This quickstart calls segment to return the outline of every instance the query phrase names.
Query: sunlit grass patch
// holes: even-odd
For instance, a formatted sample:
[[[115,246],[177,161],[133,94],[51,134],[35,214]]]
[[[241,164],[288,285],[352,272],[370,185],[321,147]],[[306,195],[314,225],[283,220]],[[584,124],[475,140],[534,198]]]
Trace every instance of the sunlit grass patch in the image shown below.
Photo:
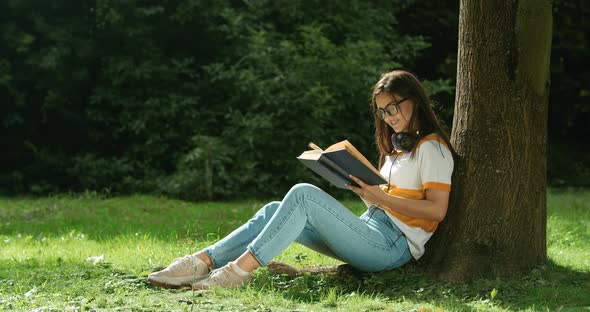
[[[253,282],[243,289],[220,289],[204,292],[157,289],[146,283],[145,276],[154,269],[168,264],[175,258],[198,250],[216,241],[244,222],[267,201],[193,203],[150,196],[137,196],[110,198],[89,195],[79,196],[63,196],[35,199],[0,198],[0,310],[28,311],[33,309],[71,311],[97,310],[168,311],[330,311],[553,311],[590,311],[590,191],[549,191],[547,237],[549,263],[523,276],[490,280],[480,280],[467,284],[453,284],[429,279],[414,268],[404,268],[385,273],[354,275],[325,274],[290,277],[272,274],[264,267],[257,271]],[[299,267],[317,265],[330,266],[342,263],[319,254],[295,243],[275,259]],[[360,201],[345,204],[359,215],[365,208]]]

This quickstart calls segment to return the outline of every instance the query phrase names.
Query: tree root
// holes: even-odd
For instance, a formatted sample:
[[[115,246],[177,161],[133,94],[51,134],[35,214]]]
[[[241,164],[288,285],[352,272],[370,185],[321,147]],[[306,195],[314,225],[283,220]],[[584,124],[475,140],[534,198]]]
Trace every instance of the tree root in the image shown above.
[[[348,276],[353,275],[357,277],[365,273],[355,269],[351,266],[349,264],[345,264],[336,266],[312,266],[308,267],[300,268],[299,269],[284,263],[275,261],[271,261],[266,265],[269,271],[274,274],[280,274],[289,276],[293,277],[305,274],[317,275],[320,274],[326,274],[340,276]]]

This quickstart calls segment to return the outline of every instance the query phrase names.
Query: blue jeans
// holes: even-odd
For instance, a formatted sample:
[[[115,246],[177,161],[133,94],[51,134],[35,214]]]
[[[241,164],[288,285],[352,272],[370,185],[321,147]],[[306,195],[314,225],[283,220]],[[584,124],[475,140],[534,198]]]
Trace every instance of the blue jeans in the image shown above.
[[[269,203],[262,207],[250,220],[221,240],[204,250],[213,262],[213,267],[218,268],[236,259],[248,249],[262,266],[266,264],[295,241],[325,255],[341,260],[360,270],[372,272],[396,268],[406,263],[412,258],[409,249],[406,238],[399,228],[390,220],[381,208],[372,205],[360,218],[327,193],[312,184],[301,183],[292,187],[282,200]]]

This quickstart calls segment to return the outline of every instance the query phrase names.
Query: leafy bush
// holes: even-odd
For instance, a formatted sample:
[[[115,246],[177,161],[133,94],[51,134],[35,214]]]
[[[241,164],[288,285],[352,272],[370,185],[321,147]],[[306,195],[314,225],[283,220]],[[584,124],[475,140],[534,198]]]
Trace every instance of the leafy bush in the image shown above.
[[[412,1],[310,1],[213,1],[176,0],[154,5],[138,1],[10,1],[0,1],[0,103],[0,192],[45,194],[59,192],[93,190],[121,193],[158,192],[189,199],[220,199],[275,196],[286,192],[294,183],[306,181],[325,188],[328,184],[294,160],[312,142],[324,147],[347,138],[375,163],[377,157],[369,105],[369,90],[381,73],[397,67],[415,68],[436,100],[436,109],[449,126],[452,119],[454,91],[454,46],[446,34],[456,31],[456,4]],[[552,85],[552,97],[563,99],[570,109],[551,110],[550,116],[566,116],[559,135],[550,132],[550,138],[584,137],[583,116],[588,113],[582,101],[589,93],[578,88],[585,76],[572,74],[572,65],[561,58],[552,71],[561,83]],[[555,36],[557,56],[574,50],[576,58],[584,57],[583,41],[572,41],[581,30],[572,28],[582,16],[577,9],[558,0],[555,9],[565,13],[555,20],[567,30]],[[587,181],[586,160],[570,162],[559,150],[550,152],[549,176],[555,185]],[[580,173],[576,179],[563,179],[572,172]]]

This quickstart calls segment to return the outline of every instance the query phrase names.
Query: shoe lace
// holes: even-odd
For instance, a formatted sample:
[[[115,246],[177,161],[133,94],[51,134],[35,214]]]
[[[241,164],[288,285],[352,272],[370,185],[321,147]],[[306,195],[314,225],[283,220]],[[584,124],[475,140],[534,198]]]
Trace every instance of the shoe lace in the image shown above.
[[[229,279],[229,272],[226,272],[228,268],[223,267],[218,269],[217,269],[210,272],[209,276],[209,280],[215,284],[221,284],[225,281]]]
[[[190,255],[187,255],[187,256],[176,258],[170,266],[170,270],[173,271],[183,270],[191,268],[193,266],[193,262]]]

